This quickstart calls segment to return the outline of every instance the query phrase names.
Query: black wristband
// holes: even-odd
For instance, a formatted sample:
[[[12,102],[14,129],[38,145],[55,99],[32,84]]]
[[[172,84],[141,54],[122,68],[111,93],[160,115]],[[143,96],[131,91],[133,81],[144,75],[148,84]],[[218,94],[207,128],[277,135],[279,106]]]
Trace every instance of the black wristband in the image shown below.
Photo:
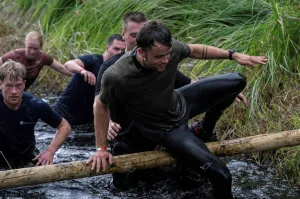
[[[235,50],[230,49],[229,51],[228,49],[229,56],[229,60],[233,60],[232,56],[235,52]]]

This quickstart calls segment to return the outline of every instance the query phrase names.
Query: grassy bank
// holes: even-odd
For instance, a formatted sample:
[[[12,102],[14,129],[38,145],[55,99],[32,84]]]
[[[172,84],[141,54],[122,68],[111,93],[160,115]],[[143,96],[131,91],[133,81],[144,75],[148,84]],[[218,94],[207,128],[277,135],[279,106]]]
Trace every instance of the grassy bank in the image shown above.
[[[170,28],[175,38],[185,42],[213,45],[227,49],[232,48],[240,52],[255,55],[266,55],[270,61],[264,67],[258,66],[251,69],[239,66],[229,61],[200,61],[194,62],[194,67],[190,70],[186,68],[186,64],[182,65],[181,70],[186,74],[194,79],[225,72],[237,71],[247,75],[248,85],[244,93],[249,102],[249,108],[241,105],[235,105],[226,112],[226,116],[220,122],[218,128],[219,136],[223,139],[252,135],[262,133],[269,133],[300,128],[299,86],[300,48],[300,2],[296,0],[218,0],[214,1],[202,0],[189,0],[184,2],[177,0],[154,0],[150,1],[118,0],[47,0],[15,0],[11,11],[26,17],[29,23],[36,24],[35,28],[43,32],[45,36],[45,51],[49,52],[62,62],[82,54],[93,53],[102,53],[109,34],[121,32],[121,19],[124,13],[135,10],[144,12],[152,19],[160,19]],[[285,173],[291,173],[300,183],[299,164],[299,147],[277,150],[276,155],[271,158],[278,163],[278,168],[284,168]],[[53,83],[53,76],[45,72],[43,76],[45,82],[49,84]],[[63,83],[62,79],[57,77],[56,81]]]

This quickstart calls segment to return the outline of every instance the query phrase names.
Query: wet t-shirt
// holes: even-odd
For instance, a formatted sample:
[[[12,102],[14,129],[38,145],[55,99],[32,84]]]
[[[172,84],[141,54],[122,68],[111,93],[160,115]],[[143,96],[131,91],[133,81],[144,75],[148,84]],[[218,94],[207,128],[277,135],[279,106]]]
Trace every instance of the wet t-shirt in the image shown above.
[[[118,136],[126,134],[126,133],[130,132],[131,128],[133,124],[131,119],[128,115],[122,104],[118,103],[113,103],[115,104],[110,104],[110,114],[112,121],[113,121],[121,125],[122,129],[118,132]],[[101,88],[101,82],[104,72],[126,53],[124,49],[122,52],[110,58],[103,63],[99,71],[97,79],[97,82],[95,86],[95,96],[99,95]],[[191,83],[191,79],[184,75],[178,70],[176,72],[176,77],[174,87],[176,89]]]
[[[97,80],[95,87],[95,96],[99,95],[101,88],[101,82],[104,72],[111,66],[120,58],[125,54],[125,50],[122,51],[122,52],[118,54],[113,56],[104,62],[101,67],[98,73]],[[176,89],[191,83],[191,79],[188,77],[184,75],[178,70],[176,72],[176,77],[174,87]]]
[[[1,57],[3,62],[5,62],[10,59],[23,64],[25,67],[27,71],[26,78],[26,82],[25,89],[26,89],[31,86],[37,77],[39,73],[45,65],[51,65],[53,62],[53,58],[51,57],[47,54],[41,51],[40,54],[39,59],[37,60],[30,60],[26,58],[25,54],[25,50],[23,47],[22,49],[18,49],[8,52],[2,56]]]
[[[48,104],[44,102],[40,99],[28,93],[24,92],[22,99],[20,107],[16,110],[11,110],[4,104],[3,100],[3,96],[1,92],[0,93],[0,149],[7,159],[15,159],[22,156],[28,152],[33,149],[36,143],[34,133],[34,128],[36,123],[40,119],[52,127],[57,128],[61,122],[62,118],[59,114],[53,111]]]
[[[55,110],[57,110],[70,124],[74,125],[78,125],[88,123],[93,121],[93,107],[95,87],[94,85],[91,85],[86,82],[81,74],[74,74],[71,80],[64,91],[59,97],[53,106]],[[90,55],[85,55],[78,58],[82,61],[86,70],[91,72],[97,77],[100,68],[103,62],[103,56],[96,54],[92,54]]]
[[[118,54],[111,57],[104,62],[103,63],[100,69],[99,70],[97,77],[97,79],[95,87],[95,96],[99,95],[101,88],[101,82],[104,72],[111,66],[121,57],[125,54],[125,50],[122,50],[122,52]]]
[[[127,53],[105,72],[101,84],[100,99],[103,103],[108,105],[116,103],[120,103],[124,107],[128,114],[146,137],[154,141],[158,141],[165,133],[175,127],[179,126],[183,121],[186,109],[186,106],[184,98],[174,90],[174,85],[178,63],[190,55],[190,50],[189,46],[174,40],[168,64],[163,72],[159,72],[139,66],[134,55],[135,50]]]

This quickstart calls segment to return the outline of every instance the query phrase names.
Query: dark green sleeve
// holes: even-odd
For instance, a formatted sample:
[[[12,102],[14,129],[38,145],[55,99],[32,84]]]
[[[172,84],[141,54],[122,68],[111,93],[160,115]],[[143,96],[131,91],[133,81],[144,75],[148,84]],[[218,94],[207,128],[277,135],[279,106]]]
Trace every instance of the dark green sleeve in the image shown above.
[[[191,51],[190,47],[186,44],[180,42],[176,40],[173,40],[173,48],[176,52],[178,56],[179,60],[179,62],[188,57],[189,57]]]
[[[100,97],[101,102],[107,105],[111,103],[114,101],[115,95],[115,85],[117,81],[117,75],[113,73],[113,71],[111,67],[104,72],[101,82],[101,89],[99,95],[99,99]]]

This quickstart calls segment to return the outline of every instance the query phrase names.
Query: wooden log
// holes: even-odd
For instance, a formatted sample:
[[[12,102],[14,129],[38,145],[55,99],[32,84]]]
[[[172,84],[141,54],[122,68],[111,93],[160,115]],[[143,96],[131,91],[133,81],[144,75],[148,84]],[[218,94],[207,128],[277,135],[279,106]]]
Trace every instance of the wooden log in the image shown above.
[[[113,157],[113,164],[104,172],[99,172],[99,173],[90,170],[90,166],[85,165],[86,161],[82,161],[35,167],[3,171],[0,171],[0,189],[32,185],[56,181],[80,178],[119,172],[125,172],[140,169],[155,168],[175,164],[176,160],[171,155],[164,151],[148,151],[150,152],[137,153]],[[242,153],[257,152],[259,151],[275,149],[283,147],[295,146],[300,144],[300,130],[293,130],[279,133],[275,133],[253,136],[232,140],[228,140],[216,142],[206,143],[209,149],[218,156],[229,156]]]
[[[102,175],[112,173],[118,173],[136,170],[139,169],[155,168],[170,165],[176,163],[176,161],[171,155],[164,151],[151,151],[147,152],[137,153],[132,154],[117,156],[113,157],[113,164],[104,172],[99,172],[91,171],[90,166],[86,166],[86,161],[80,161],[58,164],[26,168],[11,170],[4,171],[0,171],[0,189],[24,186],[33,185],[50,182],[72,179]]]

